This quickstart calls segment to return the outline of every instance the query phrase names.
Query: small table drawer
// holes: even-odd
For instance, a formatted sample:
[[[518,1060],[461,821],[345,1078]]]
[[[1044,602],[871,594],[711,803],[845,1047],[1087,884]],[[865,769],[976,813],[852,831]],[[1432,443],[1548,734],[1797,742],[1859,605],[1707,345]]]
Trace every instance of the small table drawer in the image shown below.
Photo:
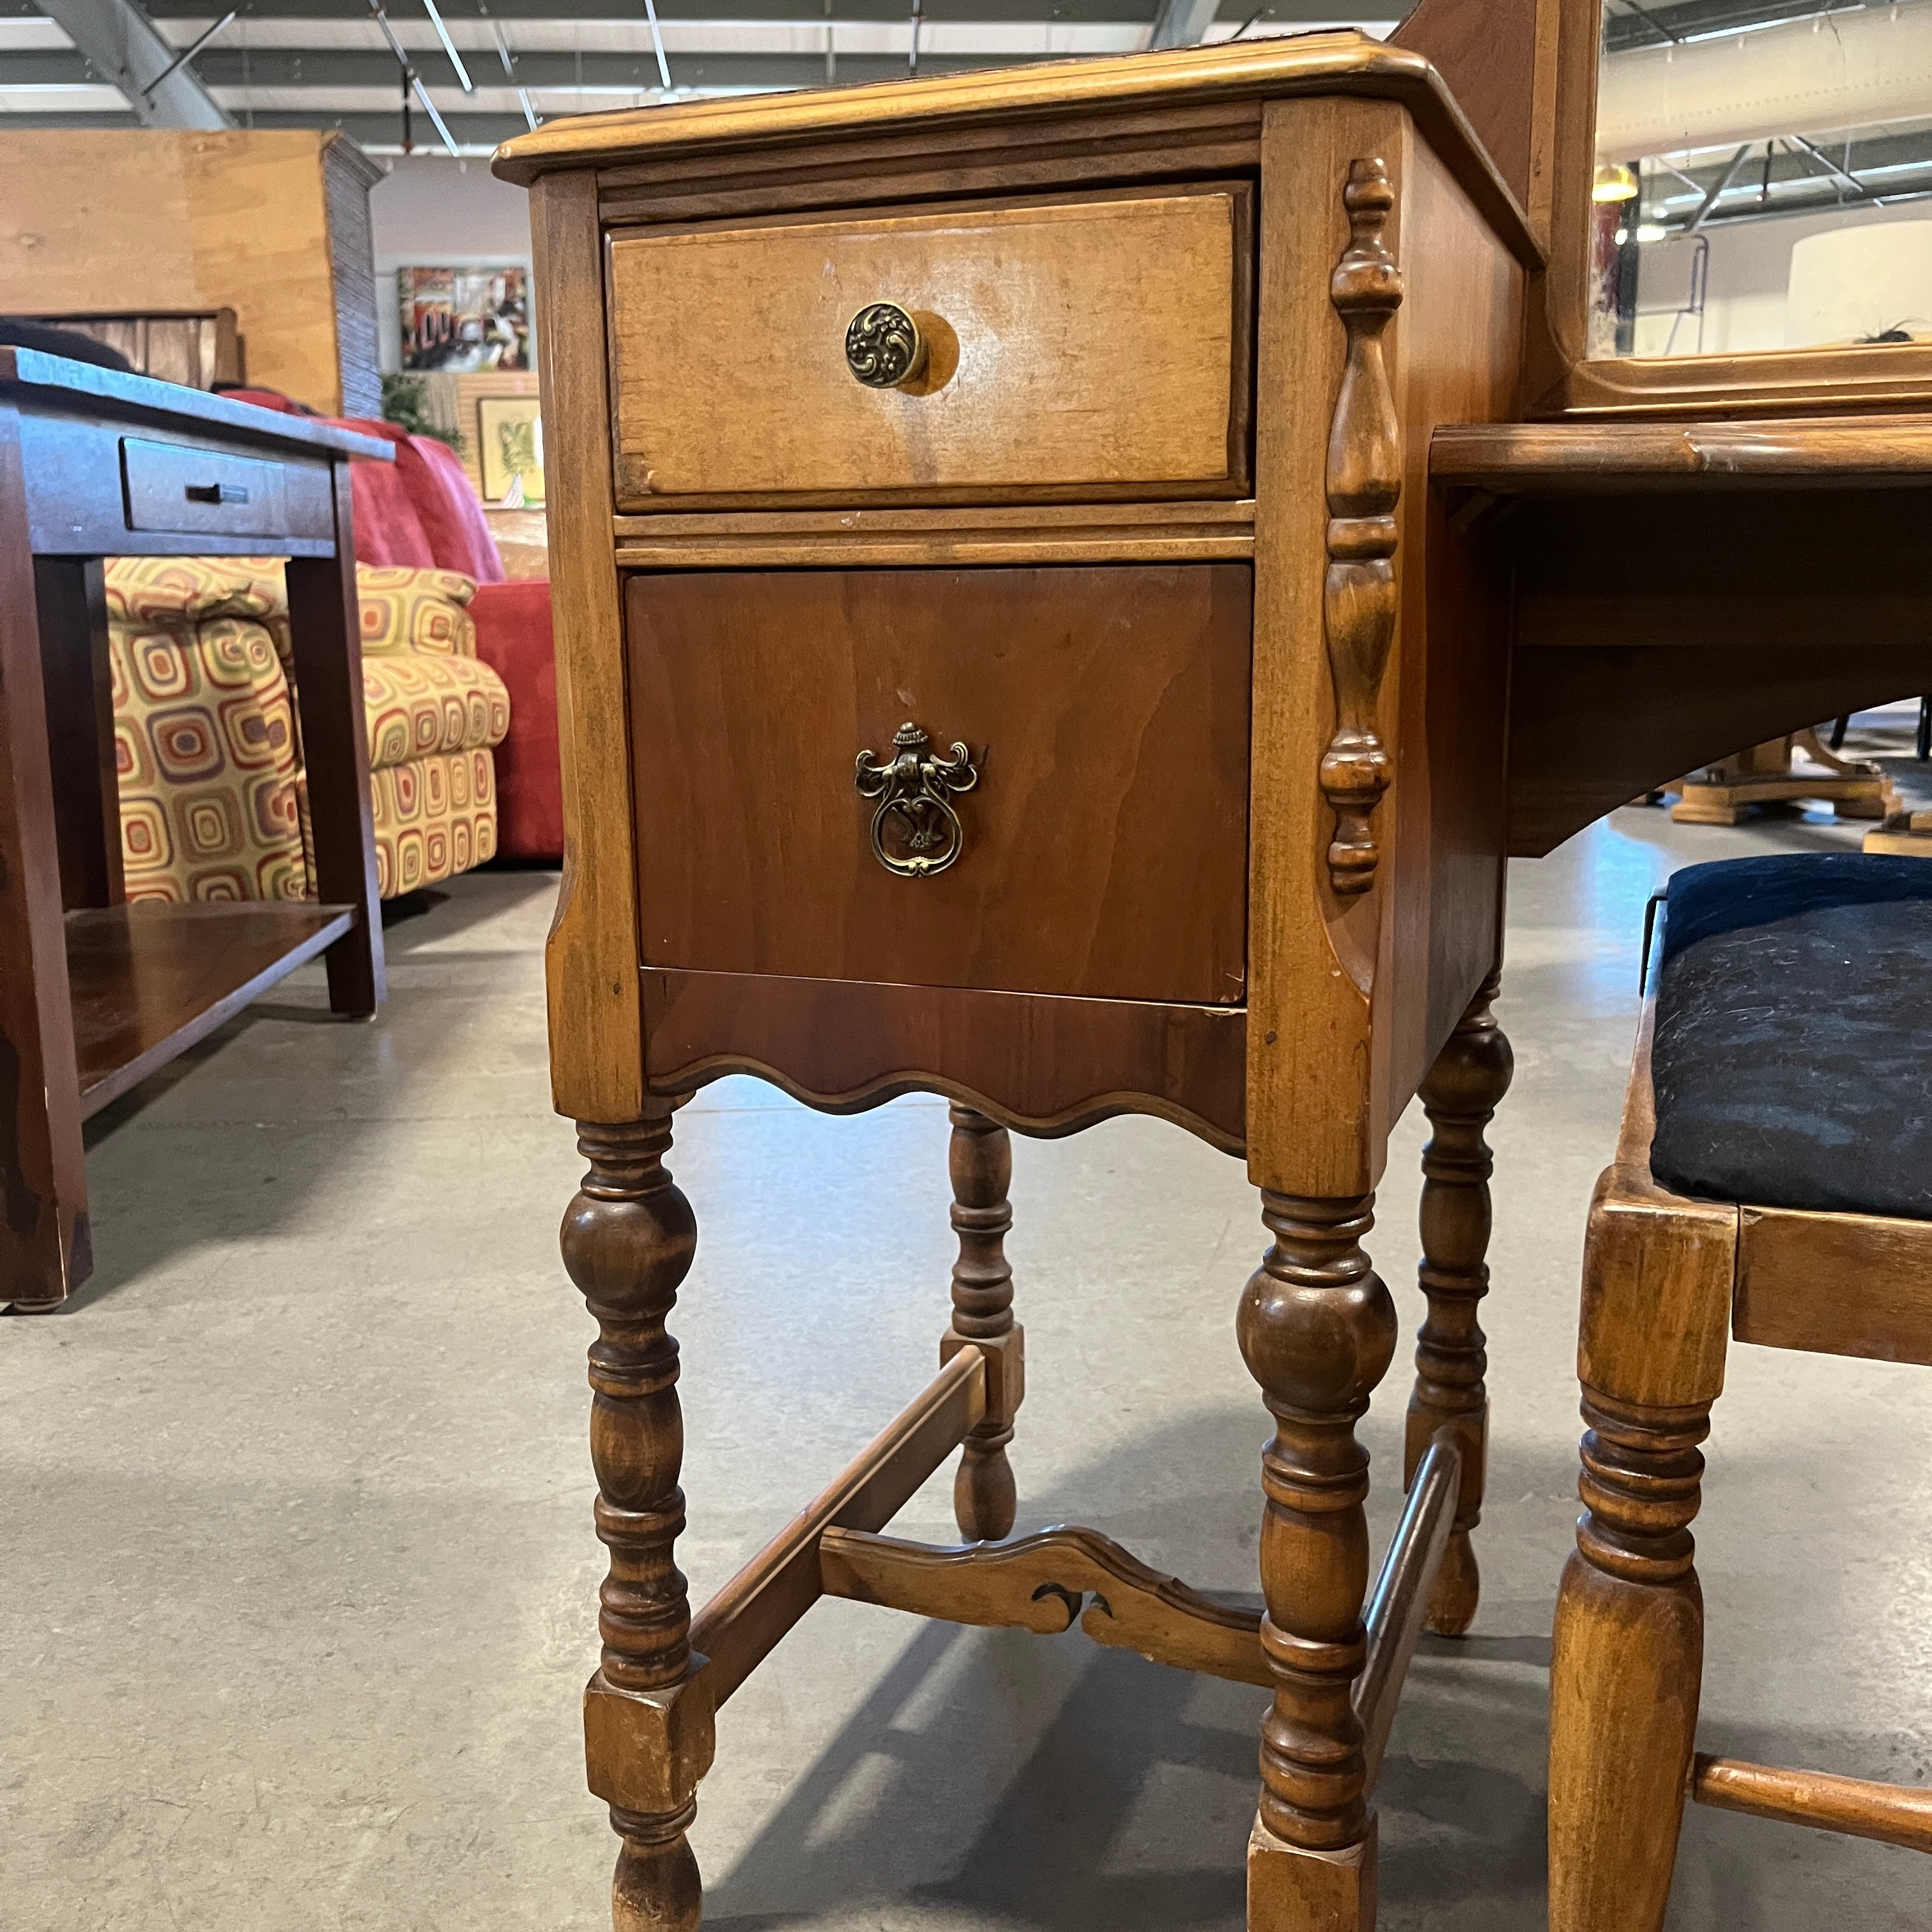
[[[1251,568],[1232,564],[1060,568],[662,574],[628,580],[627,620],[643,959],[654,967],[1209,1005],[1244,1000]],[[895,759],[895,734],[909,723],[930,736],[924,758],[944,761],[961,742],[974,770],[938,778],[945,800],[898,810],[875,768]],[[856,782],[860,752],[872,754],[866,785]]]
[[[230,536],[262,536],[323,539],[333,535],[333,507],[328,466],[296,464],[127,436],[120,442],[127,526],[130,530]]]
[[[609,248],[617,494],[621,508],[692,507],[692,500],[963,495],[1024,499],[1059,494],[1181,497],[1242,494],[1246,484],[1251,250],[1249,188],[1222,184],[960,206],[940,212],[616,234]],[[861,315],[889,304],[917,325],[917,360],[894,387],[895,363],[867,361],[878,327],[848,344]]]

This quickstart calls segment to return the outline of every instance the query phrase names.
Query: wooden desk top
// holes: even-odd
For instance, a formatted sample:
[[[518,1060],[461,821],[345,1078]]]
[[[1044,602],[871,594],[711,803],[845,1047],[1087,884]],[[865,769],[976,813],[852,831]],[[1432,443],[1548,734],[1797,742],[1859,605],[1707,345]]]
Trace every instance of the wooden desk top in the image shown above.
[[[1150,112],[1311,94],[1399,100],[1492,226],[1525,266],[1539,268],[1545,259],[1522,208],[1436,70],[1421,56],[1348,29],[1237,45],[1225,44],[742,98],[724,98],[566,117],[513,140],[499,149],[493,168],[501,178],[526,185],[553,170],[657,161],[700,152],[715,166],[722,151],[779,148],[840,140],[1108,112]]]
[[[1726,491],[1742,489],[1864,488],[1932,485],[1932,415],[1894,415],[1760,420],[1576,422],[1454,425],[1438,429],[1430,445],[1430,476],[1433,482],[1480,488],[1501,496],[1564,496],[1663,489]]]
[[[182,434],[218,433],[226,441],[240,440],[388,461],[393,460],[393,445],[316,418],[285,413],[184,386],[20,347],[0,347],[0,395],[23,405],[62,413],[134,416]]]

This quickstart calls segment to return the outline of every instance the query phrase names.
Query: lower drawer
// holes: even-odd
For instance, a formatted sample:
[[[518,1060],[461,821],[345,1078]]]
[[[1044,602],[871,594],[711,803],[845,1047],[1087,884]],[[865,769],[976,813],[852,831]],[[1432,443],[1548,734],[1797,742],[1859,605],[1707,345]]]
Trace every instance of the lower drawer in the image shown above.
[[[1252,572],[1246,564],[1022,569],[680,573],[631,577],[626,600],[644,962],[647,966],[1215,1005],[1244,1000]],[[908,725],[930,742],[894,746]]]

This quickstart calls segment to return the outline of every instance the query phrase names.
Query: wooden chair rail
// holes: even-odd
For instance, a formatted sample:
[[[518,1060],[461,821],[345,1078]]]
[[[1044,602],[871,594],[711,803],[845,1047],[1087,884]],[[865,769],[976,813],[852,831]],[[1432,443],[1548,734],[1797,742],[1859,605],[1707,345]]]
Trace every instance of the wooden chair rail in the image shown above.
[[[834,1529],[825,1532],[819,1547],[826,1593],[950,1622],[1059,1634],[1078,1624],[1099,1644],[1127,1648],[1172,1666],[1270,1688],[1273,1678],[1259,1646],[1260,1604],[1214,1597],[1151,1569],[1100,1531],[1064,1525],[1000,1542],[940,1547]]]
[[[1694,1762],[1690,1796],[1695,1802],[1778,1822],[1796,1824],[1932,1853],[1932,1790],[1870,1781],[1698,1754]]]
[[[1421,1633],[1456,1523],[1462,1481],[1463,1456],[1454,1426],[1438,1430],[1415,1469],[1403,1510],[1366,1605],[1367,1654],[1354,1693],[1355,1706],[1364,1730],[1368,1790],[1372,1793],[1407,1672]]]
[[[822,1594],[819,1542],[828,1528],[881,1528],[963,1441],[986,1414],[986,1359],[976,1348],[965,1348],[953,1355],[930,1384],[802,1512],[722,1588],[692,1622],[691,1646],[708,1660],[703,1674],[709,1681],[714,1706],[722,1706]]]
[[[1065,1525],[1009,1539],[955,1546],[930,1546],[876,1534],[986,1415],[987,1357],[969,1345],[958,1348],[934,1380],[819,1496],[718,1592],[692,1623],[691,1649],[703,1660],[680,1690],[701,1688],[709,1711],[722,1705],[822,1594],[878,1605],[943,1621],[1058,1635],[1078,1624],[1092,1640],[1171,1666],[1269,1688],[1274,1680],[1262,1646],[1262,1612],[1258,1599],[1204,1592],[1153,1569],[1098,1530]],[[1436,1436],[1419,1466],[1366,1610],[1367,1660],[1355,1692],[1372,1785],[1454,1522],[1461,1479],[1461,1452],[1450,1430]]]

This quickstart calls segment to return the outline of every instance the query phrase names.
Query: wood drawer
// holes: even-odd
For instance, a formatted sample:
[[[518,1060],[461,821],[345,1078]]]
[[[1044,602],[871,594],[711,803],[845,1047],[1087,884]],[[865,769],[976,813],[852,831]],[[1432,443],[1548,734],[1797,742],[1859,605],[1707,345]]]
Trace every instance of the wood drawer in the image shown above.
[[[121,439],[121,454],[127,526],[130,530],[238,536],[251,536],[327,538],[333,535],[333,507],[328,466],[295,464],[128,436]]]
[[[1080,196],[1030,199],[846,220],[797,219],[614,235],[609,248],[616,489],[620,508],[693,507],[693,499],[874,500],[913,493],[936,497],[1234,496],[1246,490],[1250,353],[1250,189],[1233,182]],[[867,388],[847,363],[847,330],[857,312],[878,302],[894,303],[916,320],[929,344],[926,370],[902,388]]]
[[[1244,999],[1251,568],[1230,566],[640,574],[627,580],[626,612],[643,960],[647,966],[1215,1005]],[[854,785],[858,752],[891,758],[895,733],[909,721],[929,733],[938,754],[963,740],[979,776],[954,802],[962,831],[957,861],[920,878],[896,875],[874,854],[870,828],[879,805]],[[884,835],[890,854],[907,856],[902,820]]]

